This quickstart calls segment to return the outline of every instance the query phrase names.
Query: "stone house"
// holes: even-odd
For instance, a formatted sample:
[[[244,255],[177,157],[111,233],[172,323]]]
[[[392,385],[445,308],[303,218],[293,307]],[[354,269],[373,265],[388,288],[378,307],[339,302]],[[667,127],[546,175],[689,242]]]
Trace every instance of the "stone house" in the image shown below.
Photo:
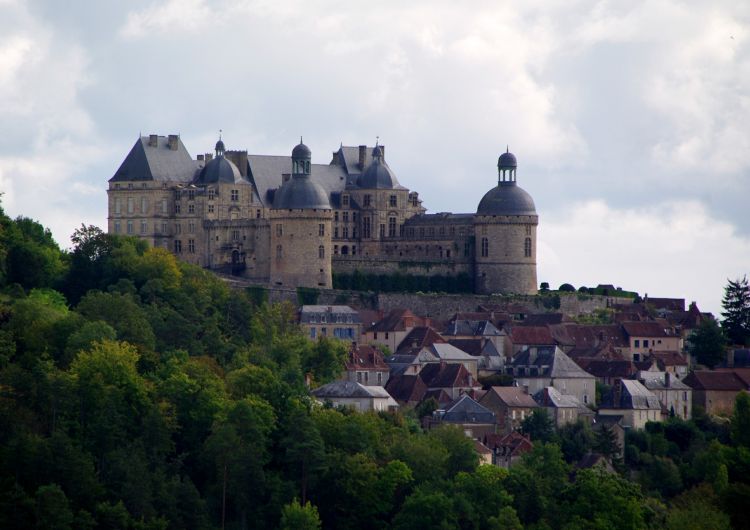
[[[390,368],[384,361],[381,352],[372,346],[352,343],[345,364],[345,370],[344,379],[348,381],[355,382],[368,386],[386,386],[390,375]]]
[[[313,390],[311,394],[321,402],[343,407],[351,408],[358,411],[386,411],[398,408],[398,404],[382,386],[365,386],[357,382],[345,381],[336,381]]]
[[[452,399],[458,399],[462,394],[481,387],[463,364],[450,364],[443,362],[438,363],[430,363],[423,366],[418,375],[424,382],[429,392],[438,392],[443,391]]]
[[[583,420],[590,423],[594,417],[594,412],[583,404],[578,398],[572,395],[563,394],[554,387],[550,386],[538,390],[533,396],[534,401],[541,407],[545,408],[553,421],[555,427],[559,428],[567,424]]]
[[[423,401],[428,390],[427,386],[419,375],[409,374],[398,374],[390,377],[385,387],[389,394],[403,407],[412,407],[417,405]]]
[[[656,372],[644,371],[638,373],[637,379],[648,389],[657,396],[662,406],[663,413],[666,419],[671,413],[682,419],[687,420],[692,417],[692,410],[693,392],[692,388],[676,377],[670,372]]]
[[[523,351],[516,355],[510,364],[506,366],[506,373],[513,376],[518,386],[527,388],[529,394],[533,394],[546,387],[551,386],[555,387],[560,393],[574,396],[585,405],[596,406],[595,377],[582,369],[558,347],[552,348],[531,348]]]
[[[629,349],[631,356],[634,361],[638,361],[645,360],[651,352],[681,352],[683,349],[683,341],[682,336],[678,333],[665,321],[647,321],[645,322],[623,322],[622,327],[625,332],[629,342]]]
[[[611,415],[622,416],[622,425],[626,428],[643,429],[648,421],[659,422],[663,420],[662,407],[658,397],[637,380],[618,380],[608,395],[604,396],[598,412],[602,416]]]
[[[539,406],[533,398],[525,392],[523,388],[515,387],[504,387],[492,386],[479,401],[479,403],[494,413],[500,430],[504,432],[508,432],[520,428],[520,423],[534,411]]]
[[[432,417],[427,420],[427,429],[443,424],[452,424],[460,427],[468,437],[475,439],[482,439],[484,435],[494,433],[496,428],[496,422],[494,413],[482,406],[469,396],[464,394],[459,397],[445,408],[434,411]]]
[[[693,407],[702,407],[706,413],[716,415],[731,415],[733,411],[736,397],[739,392],[750,390],[750,385],[747,379],[740,376],[736,370],[695,370],[684,378],[683,382],[693,389]]]
[[[533,450],[533,444],[529,438],[516,431],[504,434],[489,434],[485,435],[483,441],[484,445],[492,451],[493,458],[492,463],[497,466],[505,469],[509,469],[521,459],[523,455]]]
[[[396,352],[404,338],[416,327],[420,327],[429,325],[429,319],[424,319],[416,315],[407,309],[396,309],[389,312],[379,321],[365,331],[363,338],[363,342],[370,344],[378,344],[386,346],[390,352]]]
[[[303,305],[299,312],[299,321],[305,335],[314,341],[319,337],[332,337],[355,342],[360,342],[362,326],[359,313],[355,310],[348,306],[342,305],[327,306],[323,305]]]

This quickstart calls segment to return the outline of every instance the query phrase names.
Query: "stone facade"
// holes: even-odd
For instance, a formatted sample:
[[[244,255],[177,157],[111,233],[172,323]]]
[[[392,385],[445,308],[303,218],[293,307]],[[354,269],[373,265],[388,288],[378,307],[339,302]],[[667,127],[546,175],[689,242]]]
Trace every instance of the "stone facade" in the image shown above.
[[[185,261],[210,269],[278,287],[331,288],[333,274],[409,275],[427,277],[468,278],[477,293],[536,294],[536,229],[538,221],[532,200],[515,182],[516,161],[511,153],[503,153],[498,162],[498,186],[484,195],[477,213],[458,214],[448,213],[427,214],[418,193],[401,186],[385,161],[385,146],[339,147],[328,164],[312,164],[309,149],[300,142],[291,156],[248,155],[247,151],[227,151],[220,139],[213,154],[200,154],[193,160],[177,135],[150,135],[139,138],[108,185],[108,232],[144,237],[151,245],[166,248]]]

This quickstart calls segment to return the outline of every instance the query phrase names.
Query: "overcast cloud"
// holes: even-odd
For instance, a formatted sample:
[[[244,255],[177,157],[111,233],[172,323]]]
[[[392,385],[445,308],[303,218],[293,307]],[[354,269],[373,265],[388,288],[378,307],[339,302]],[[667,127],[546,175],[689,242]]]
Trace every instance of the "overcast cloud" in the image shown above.
[[[80,222],[106,225],[106,184],[140,133],[179,133],[192,155],[210,151],[221,128],[228,148],[247,149],[252,153],[286,154],[303,134],[316,162],[326,164],[337,145],[373,144],[377,135],[387,147],[387,159],[403,185],[419,191],[430,211],[471,212],[496,179],[495,160],[508,143],[519,159],[518,183],[534,196],[540,216],[539,279],[553,285],[611,283],[657,296],[678,296],[697,301],[704,310],[718,311],[725,279],[750,272],[750,178],[750,47],[750,3],[653,0],[638,2],[577,1],[475,2],[434,1],[361,3],[326,0],[143,0],[118,3],[0,0],[0,187],[6,212],[34,217],[50,227],[63,247]]]

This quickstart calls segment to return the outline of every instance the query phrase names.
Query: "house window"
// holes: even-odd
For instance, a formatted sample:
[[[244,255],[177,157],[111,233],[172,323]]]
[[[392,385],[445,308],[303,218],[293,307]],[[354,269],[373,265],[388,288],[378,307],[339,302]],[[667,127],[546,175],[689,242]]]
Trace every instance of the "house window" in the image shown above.
[[[336,227],[334,229],[334,238],[338,238],[339,236],[339,229],[340,228]]]
[[[635,348],[639,348],[640,346],[640,341],[639,339],[635,339],[634,342],[634,346]]]
[[[397,205],[397,196],[395,195],[391,195],[389,198],[389,206],[392,207],[396,207]]]
[[[114,233],[119,234],[121,231],[121,226],[120,221],[115,221],[114,224]]]
[[[211,188],[210,187],[207,191],[208,198],[209,200],[213,200],[215,197],[215,189]]]
[[[188,212],[189,214],[193,214],[195,211],[195,207],[194,203],[189,203],[188,206]]]
[[[532,235],[531,234],[532,229],[531,225],[526,225],[525,228],[527,237],[528,236]]]
[[[489,254],[488,247],[489,249],[488,241],[488,237],[487,239],[486,237],[481,239],[481,256],[484,257],[488,257],[488,252]]]
[[[319,224],[319,236],[324,236],[325,234],[325,225],[323,224]]]
[[[396,218],[394,217],[389,217],[388,222],[388,236],[391,237],[395,237],[396,235]]]
[[[352,221],[355,222],[357,221],[357,212],[352,212]]]
[[[370,238],[371,236],[371,218],[369,217],[364,217],[363,219],[362,236],[364,238]]]
[[[174,252],[178,254],[182,252],[181,240],[174,240]]]
[[[233,201],[239,201],[239,190],[238,190],[234,189],[236,190],[231,190],[230,196],[230,200]]]
[[[340,212],[336,211],[334,213],[334,221],[337,222],[339,221],[339,213]]]
[[[385,237],[385,224],[383,223],[382,222],[379,226],[379,236],[381,239]]]
[[[344,226],[342,229],[342,238],[346,239],[347,238],[349,237],[349,232],[348,227]]]
[[[147,232],[147,221],[145,220],[141,220],[140,227],[140,233],[142,234],[146,234]]]
[[[130,220],[128,220],[127,223],[127,233],[129,234],[133,234],[134,232],[133,226],[133,222]]]
[[[176,223],[175,226],[175,233],[177,234],[181,234],[181,225],[180,223]]]
[[[643,341],[643,346],[644,348],[648,348],[649,346],[649,340],[645,339]]]
[[[324,259],[325,257],[325,250],[323,245],[320,245],[318,251],[319,255],[319,259]]]
[[[195,253],[195,240],[193,239],[189,239],[188,242],[188,253]]]
[[[526,237],[528,238],[525,238],[524,247],[524,253],[525,257],[531,257],[532,253],[532,247],[531,238]]]
[[[382,372],[378,372],[377,377],[377,381],[379,386],[382,386]]]
[[[161,231],[163,234],[167,234],[168,232],[168,225],[166,222],[162,222],[161,225]]]
[[[283,225],[281,224],[276,224],[276,234],[279,238],[280,237],[283,235]]]
[[[371,205],[371,195],[369,194],[365,194],[363,198],[363,206],[366,207],[370,207]]]

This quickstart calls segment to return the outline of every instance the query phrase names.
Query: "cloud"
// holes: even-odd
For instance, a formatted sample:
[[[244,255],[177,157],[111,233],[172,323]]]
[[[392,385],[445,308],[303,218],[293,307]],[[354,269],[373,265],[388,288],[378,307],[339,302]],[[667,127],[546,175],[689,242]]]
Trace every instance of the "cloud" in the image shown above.
[[[165,3],[160,2],[144,9],[132,12],[128,15],[125,23],[120,31],[120,35],[127,38],[141,37],[149,33],[182,32],[196,32],[204,28],[206,23],[212,20],[214,13],[206,4],[204,0],[169,0]]]
[[[613,208],[603,200],[593,200],[571,205],[568,211],[540,218],[538,260],[540,281],[548,281],[553,287],[567,282],[579,287],[607,283],[654,296],[681,297],[698,302],[700,309],[718,314],[726,280],[746,274],[750,251],[750,239],[738,235],[734,226],[712,217],[703,204],[697,201],[674,201],[642,208]]]

